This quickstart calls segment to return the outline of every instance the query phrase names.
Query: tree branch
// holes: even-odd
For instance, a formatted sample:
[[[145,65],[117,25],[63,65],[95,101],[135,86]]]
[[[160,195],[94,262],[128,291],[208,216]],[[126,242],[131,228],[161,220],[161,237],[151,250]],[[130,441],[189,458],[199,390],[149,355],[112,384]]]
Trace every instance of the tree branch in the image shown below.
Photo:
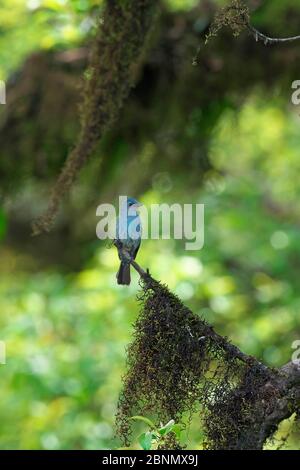
[[[248,355],[243,352],[236,346],[230,343],[226,337],[225,338],[214,331],[214,330],[211,326],[210,336],[214,341],[222,346],[224,350],[233,355],[239,359],[244,363],[251,366],[255,365],[260,371],[265,371],[269,368],[263,364],[253,357]],[[147,282],[152,280],[156,282],[150,274],[148,269],[145,271],[128,253],[123,247],[121,242],[115,239],[114,244],[117,248],[119,255],[127,260],[133,267],[137,271],[141,278]]]
[[[231,0],[230,4],[220,9],[216,14],[209,31],[206,41],[212,36],[216,36],[219,30],[224,26],[229,26],[232,30],[234,35],[237,36],[245,29],[254,37],[256,41],[263,41],[265,45],[270,44],[295,42],[300,39],[300,35],[282,38],[270,37],[264,34],[258,30],[251,24],[250,19],[251,17],[249,8],[243,0]],[[197,61],[197,57],[196,55],[195,61]]]
[[[255,39],[256,41],[260,40],[264,42],[265,45],[272,44],[283,43],[287,43],[295,41],[300,40],[300,35],[296,36],[282,38],[270,37],[260,32],[247,21],[246,26],[248,30],[252,35]]]
[[[264,415],[264,419],[261,426],[261,430],[257,442],[258,448],[262,448],[267,439],[272,436],[274,432],[282,421],[292,416],[293,413],[299,414],[300,402],[300,366],[292,362],[291,361],[277,370],[277,374],[273,376],[272,380],[265,385],[263,392],[268,394],[268,388],[272,387],[275,392],[278,396],[276,403],[271,412]]]
[[[300,407],[300,366],[291,362],[278,369],[272,369],[258,361],[255,357],[247,355],[236,346],[230,343],[228,339],[215,332],[212,326],[209,326],[208,337],[217,344],[232,357],[234,356],[249,367],[249,371],[256,371],[256,373],[262,373],[267,379],[259,389],[253,391],[253,395],[249,395],[249,407],[250,413],[247,425],[243,427],[239,440],[235,443],[230,443],[237,449],[246,449],[249,442],[253,442],[253,449],[262,449],[267,439],[271,437],[277,429],[278,425],[285,419],[290,417],[294,413],[298,414]],[[120,258],[125,258],[133,267],[144,281],[156,285],[157,281],[151,277],[148,270],[146,271],[134,260],[130,256],[119,241],[115,240],[113,244],[117,247]],[[189,335],[193,336],[191,330]]]

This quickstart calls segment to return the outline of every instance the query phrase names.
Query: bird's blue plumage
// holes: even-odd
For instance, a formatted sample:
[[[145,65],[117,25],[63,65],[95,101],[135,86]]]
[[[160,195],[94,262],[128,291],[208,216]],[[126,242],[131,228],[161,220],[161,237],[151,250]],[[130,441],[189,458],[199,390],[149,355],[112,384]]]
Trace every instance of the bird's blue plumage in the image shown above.
[[[141,222],[137,209],[140,204],[135,198],[127,198],[127,203],[121,210],[117,220],[116,233],[117,239],[121,244],[122,249],[118,251],[121,262],[120,268],[117,274],[117,278],[118,284],[126,285],[130,285],[130,262],[122,255],[122,250],[126,251],[131,258],[135,259],[141,243]]]

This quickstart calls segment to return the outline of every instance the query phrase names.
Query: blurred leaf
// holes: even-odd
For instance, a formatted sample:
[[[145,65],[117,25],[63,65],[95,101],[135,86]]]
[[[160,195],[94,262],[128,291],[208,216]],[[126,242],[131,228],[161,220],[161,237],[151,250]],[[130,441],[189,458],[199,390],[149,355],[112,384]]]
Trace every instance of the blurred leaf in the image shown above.
[[[141,421],[148,425],[149,427],[154,429],[155,428],[155,424],[149,419],[143,416],[142,416],[136,415],[138,416],[134,416],[129,419],[131,419],[137,421]]]
[[[174,424],[173,429],[172,427],[172,432],[174,432],[178,440],[179,439],[180,439],[182,428],[183,427],[179,424]]]
[[[175,423],[174,420],[170,420],[165,426],[161,427],[158,431],[161,436],[163,436],[167,434],[172,431]]]
[[[139,436],[139,442],[143,450],[149,450],[151,449],[153,436],[151,432],[149,431],[145,433],[144,433]]]

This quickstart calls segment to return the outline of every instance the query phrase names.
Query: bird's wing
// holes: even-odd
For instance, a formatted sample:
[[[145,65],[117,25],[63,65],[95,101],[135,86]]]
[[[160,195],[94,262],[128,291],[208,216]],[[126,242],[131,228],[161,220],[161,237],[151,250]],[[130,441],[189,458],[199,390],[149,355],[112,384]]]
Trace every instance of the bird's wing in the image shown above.
[[[131,256],[132,256],[134,260],[136,256],[140,247],[141,241],[141,224],[140,217],[138,216],[135,217],[136,225],[136,229],[139,233],[139,238],[135,239],[131,239],[132,248],[131,249]]]
[[[135,242],[138,242],[136,246],[133,251],[132,257],[134,258],[132,259],[135,259],[140,247],[141,243],[141,239],[140,239]]]

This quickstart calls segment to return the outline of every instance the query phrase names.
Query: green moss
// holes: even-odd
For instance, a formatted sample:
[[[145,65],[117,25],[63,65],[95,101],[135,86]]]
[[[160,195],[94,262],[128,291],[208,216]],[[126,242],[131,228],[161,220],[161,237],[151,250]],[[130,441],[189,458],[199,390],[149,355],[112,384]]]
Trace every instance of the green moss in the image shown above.
[[[179,299],[164,286],[150,278],[143,282],[143,290],[139,299],[143,307],[134,327],[134,340],[128,349],[127,372],[124,378],[124,386],[120,397],[116,419],[117,433],[125,445],[130,445],[132,415],[139,414],[146,416],[150,414],[155,416],[157,423],[173,419],[177,422],[181,421],[185,413],[191,414],[201,407],[201,420],[205,435],[204,447],[208,449],[220,449],[253,448],[257,429],[260,425],[259,413],[261,413],[259,394],[270,376],[269,369],[262,369],[254,363],[252,365],[242,362],[235,349],[224,339],[217,335],[209,324],[186,308]],[[166,448],[180,447],[171,436],[172,443],[167,442],[162,444]],[[268,407],[274,406],[271,394]]]
[[[240,0],[232,0],[230,4],[218,10],[213,21],[208,34],[206,40],[207,41],[212,37],[217,35],[220,30],[225,26],[231,28],[234,36],[238,36],[246,27],[250,20],[250,14],[248,6],[244,2]]]
[[[121,0],[108,0],[102,16],[99,20],[98,29],[92,48],[89,68],[86,77],[83,95],[83,104],[81,108],[81,131],[76,145],[69,155],[62,171],[53,190],[46,213],[34,224],[34,234],[43,231],[49,231],[52,225],[63,196],[69,191],[79,172],[83,167],[92,153],[97,143],[104,133],[116,119],[124,101],[128,94],[134,82],[134,66],[141,56],[152,21],[156,4],[153,0],[129,0],[125,2]]]

